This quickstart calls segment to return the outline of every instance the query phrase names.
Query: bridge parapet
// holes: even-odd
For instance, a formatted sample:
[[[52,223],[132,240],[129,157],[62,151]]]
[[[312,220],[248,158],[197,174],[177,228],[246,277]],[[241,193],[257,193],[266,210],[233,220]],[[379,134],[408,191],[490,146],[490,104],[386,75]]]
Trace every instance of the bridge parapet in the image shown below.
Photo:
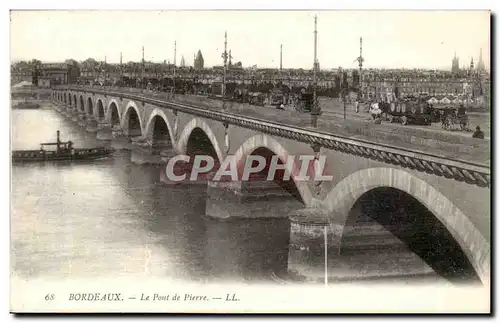
[[[490,166],[437,155],[413,149],[397,148],[383,144],[361,139],[353,139],[348,137],[308,128],[294,126],[247,116],[242,116],[195,106],[194,105],[168,101],[165,94],[157,94],[145,92],[139,89],[106,88],[70,86],[59,89],[129,98],[135,101],[149,104],[201,117],[215,120],[232,125],[249,129],[279,137],[285,138],[337,151],[418,171],[432,174],[483,187],[491,187]]]

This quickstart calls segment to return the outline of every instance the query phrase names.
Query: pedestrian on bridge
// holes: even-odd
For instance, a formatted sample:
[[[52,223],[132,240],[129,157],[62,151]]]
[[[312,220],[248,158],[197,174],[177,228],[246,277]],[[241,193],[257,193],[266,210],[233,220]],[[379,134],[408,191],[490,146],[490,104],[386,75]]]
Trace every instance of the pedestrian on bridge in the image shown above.
[[[473,137],[473,138],[484,139],[484,132],[482,131],[481,130],[479,126],[477,126],[475,131],[472,137]]]

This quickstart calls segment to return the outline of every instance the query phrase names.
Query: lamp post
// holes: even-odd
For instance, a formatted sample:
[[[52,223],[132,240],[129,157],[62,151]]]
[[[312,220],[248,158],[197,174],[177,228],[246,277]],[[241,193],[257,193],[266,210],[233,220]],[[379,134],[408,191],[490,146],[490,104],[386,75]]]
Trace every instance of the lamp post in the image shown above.
[[[103,71],[104,73],[104,86],[106,86],[107,80],[107,73],[106,69],[107,61],[107,57],[105,56]]]
[[[222,101],[223,109],[227,108],[226,107],[226,87],[227,67],[227,62],[228,58],[227,47],[227,31],[225,32],[224,51],[222,57],[224,62],[222,86],[221,93],[222,91]]]
[[[120,52],[120,86],[123,86],[123,72],[122,57],[122,52]]]
[[[311,110],[311,126],[314,128],[318,127],[317,126],[318,117],[321,113],[321,110],[318,102],[317,93],[317,69],[318,65],[317,60],[317,16],[315,16],[314,23],[314,53],[313,76],[313,106]]]
[[[176,68],[176,41],[174,41],[174,62],[173,79],[173,85],[172,98],[173,98],[175,94],[175,90]]]
[[[343,107],[343,113],[344,111],[343,116],[345,120],[346,118],[346,92],[345,94],[346,90],[344,89],[342,89],[342,93]]]

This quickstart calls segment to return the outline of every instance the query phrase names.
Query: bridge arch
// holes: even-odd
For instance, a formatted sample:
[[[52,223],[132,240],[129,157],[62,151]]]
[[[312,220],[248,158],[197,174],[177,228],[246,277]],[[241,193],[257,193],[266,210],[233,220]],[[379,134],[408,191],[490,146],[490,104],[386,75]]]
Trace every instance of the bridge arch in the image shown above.
[[[75,95],[74,93],[73,98],[74,110],[77,110],[78,105],[76,93]]]
[[[433,187],[421,179],[403,170],[392,168],[377,167],[361,170],[346,177],[331,190],[323,201],[323,207],[328,211],[330,218],[330,223],[338,225],[343,229],[351,211],[359,199],[365,194],[378,189],[394,189],[405,193],[425,207],[445,228],[461,249],[483,283],[489,282],[489,264],[490,250],[489,243],[462,211],[457,207],[446,197]]]
[[[130,100],[123,115],[121,124],[122,128],[127,135],[132,136],[141,136],[143,133],[143,126],[140,111],[135,102]]]
[[[155,108],[152,113],[151,113],[146,125],[145,132],[145,137],[149,139],[153,138],[154,137],[155,127],[156,126],[159,119],[163,120],[168,130],[168,135],[173,146],[174,145],[175,145],[172,128],[168,118],[163,110],[159,108]]]
[[[219,164],[223,161],[224,157],[219,145],[217,138],[212,130],[208,124],[204,121],[198,118],[194,118],[188,123],[187,123],[179,137],[177,144],[177,150],[182,154],[186,154],[188,150],[188,143],[192,133],[196,129],[200,129],[207,137],[211,143],[214,149],[218,159]]]
[[[67,94],[65,91],[64,96],[64,103],[67,104],[68,104],[67,98]]]
[[[279,157],[280,161],[284,163],[288,159],[289,153],[276,139],[264,134],[259,134],[247,139],[238,149],[235,154],[236,161],[239,171],[245,163],[247,157],[255,153],[259,154],[259,152],[265,153],[264,149]],[[297,165],[293,164],[292,168],[287,169],[291,176],[291,180],[295,186],[304,204],[309,206],[312,202],[312,194],[306,181],[296,181],[294,174],[298,174]]]
[[[68,92],[68,109],[71,108],[72,104],[73,104],[72,99],[71,93],[70,95]]]
[[[102,121],[104,121],[106,116],[103,102],[99,97],[96,101],[96,112],[97,120]]]
[[[117,124],[121,126],[121,122],[122,118],[121,116],[121,112],[119,108],[119,104],[116,99],[111,99],[108,103],[108,107],[106,113],[106,122],[110,123],[112,127],[113,126]]]

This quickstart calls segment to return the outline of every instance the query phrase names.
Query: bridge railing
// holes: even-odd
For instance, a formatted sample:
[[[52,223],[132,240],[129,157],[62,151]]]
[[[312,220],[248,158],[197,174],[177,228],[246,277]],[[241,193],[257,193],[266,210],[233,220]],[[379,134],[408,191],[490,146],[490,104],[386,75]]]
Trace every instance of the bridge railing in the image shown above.
[[[150,92],[146,90],[131,88],[75,86],[59,88],[87,92],[119,96],[125,96],[131,99],[190,114],[212,119],[265,133],[298,141],[375,160],[445,177],[484,187],[490,187],[491,180],[489,166],[456,159],[448,158],[415,150],[403,148],[395,148],[391,146],[360,139],[356,139],[311,129],[307,129],[246,116],[241,116],[194,106],[188,104],[175,102],[168,100],[168,93]]]

